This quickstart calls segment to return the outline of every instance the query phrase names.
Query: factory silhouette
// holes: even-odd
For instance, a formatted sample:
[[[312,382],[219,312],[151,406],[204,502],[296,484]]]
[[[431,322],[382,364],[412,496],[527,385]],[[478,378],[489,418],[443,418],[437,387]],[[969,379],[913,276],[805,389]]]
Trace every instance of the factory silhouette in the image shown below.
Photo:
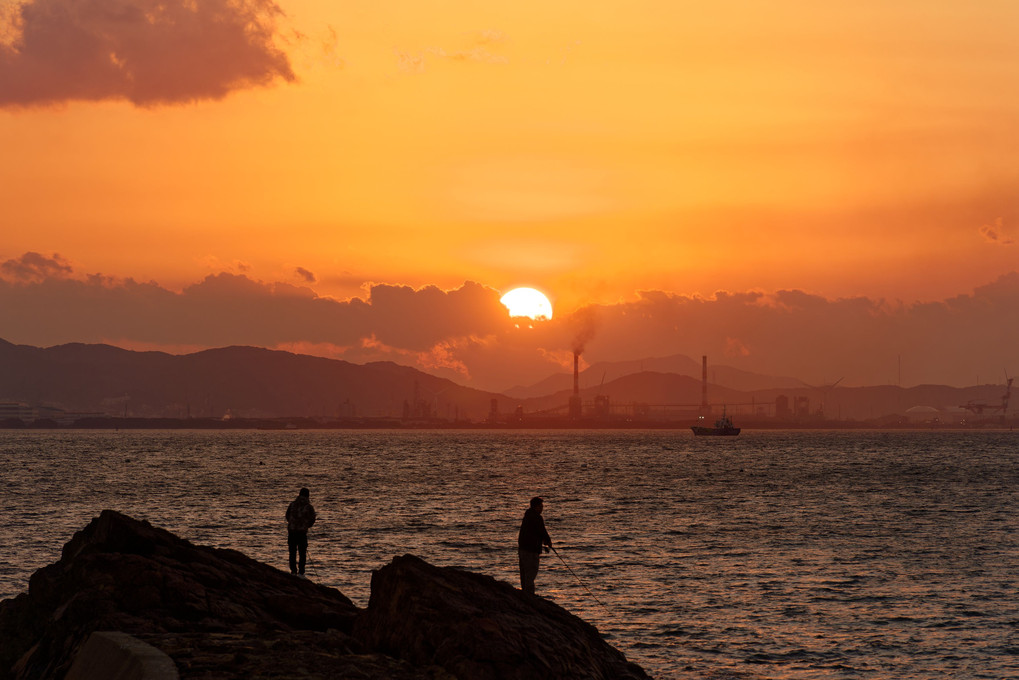
[[[653,370],[640,366],[615,367],[612,380],[605,380],[610,367],[598,364],[580,372],[583,342],[574,343],[572,375],[559,373],[538,384],[495,393],[479,390],[387,361],[363,365],[252,347],[230,347],[182,355],[130,351],[104,345],[69,345],[39,348],[0,342],[0,427],[21,427],[342,428],[461,427],[530,428],[686,428],[726,413],[744,428],[827,427],[1012,427],[1015,415],[1009,410],[1012,379],[1005,376],[1004,383],[961,388],[935,385],[846,387],[841,379],[812,386],[797,380],[750,374],[722,366],[711,368],[705,355],[701,357],[699,378],[674,371],[669,367],[697,365],[686,357],[647,361]]]
[[[938,387],[932,386],[911,390],[886,386],[870,388],[844,388],[833,396],[833,392],[843,380],[817,386],[804,383],[797,389],[779,388],[742,393],[729,389],[720,389],[723,399],[709,399],[708,356],[701,356],[700,400],[695,403],[688,400],[654,402],[646,400],[614,401],[610,395],[596,392],[585,400],[580,387],[579,350],[573,352],[573,387],[566,403],[527,413],[520,405],[510,414],[499,413],[499,400],[492,399],[488,421],[493,424],[550,425],[568,426],[580,424],[595,427],[638,425],[683,427],[713,419],[723,413],[740,418],[746,427],[832,427],[850,425],[853,420],[860,424],[948,426],[1011,426],[1012,416],[1008,410],[1013,379],[1006,377],[1004,391],[996,402],[974,397],[962,404],[937,407],[916,404],[887,412],[888,392],[898,392],[897,401],[907,403],[912,394],[943,402],[947,396],[935,397]],[[861,417],[861,401],[866,401],[871,398],[870,412]],[[688,384],[684,394],[690,394]],[[950,393],[954,388],[943,388]]]

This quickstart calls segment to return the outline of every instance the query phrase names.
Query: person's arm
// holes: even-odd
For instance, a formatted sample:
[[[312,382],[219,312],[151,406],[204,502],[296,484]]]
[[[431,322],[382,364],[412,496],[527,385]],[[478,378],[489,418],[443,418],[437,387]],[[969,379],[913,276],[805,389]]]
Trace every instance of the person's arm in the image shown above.
[[[545,552],[548,552],[548,548],[552,548],[552,542],[545,525],[543,518],[542,517],[540,526],[542,537],[542,541],[547,548],[546,548]]]

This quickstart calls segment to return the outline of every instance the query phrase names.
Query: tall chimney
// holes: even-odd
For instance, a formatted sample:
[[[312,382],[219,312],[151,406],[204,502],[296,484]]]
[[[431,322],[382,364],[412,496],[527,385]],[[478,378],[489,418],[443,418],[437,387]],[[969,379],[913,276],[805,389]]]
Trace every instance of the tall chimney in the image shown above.
[[[579,351],[574,351],[573,357],[574,361],[574,386],[573,391],[574,395],[579,395]]]
[[[582,400],[579,391],[579,362],[580,350],[574,350],[574,390],[569,400],[569,417],[574,420],[579,420],[583,414]]]
[[[707,393],[708,389],[707,356],[702,354],[702,402],[701,406],[703,412],[708,410],[708,400]]]

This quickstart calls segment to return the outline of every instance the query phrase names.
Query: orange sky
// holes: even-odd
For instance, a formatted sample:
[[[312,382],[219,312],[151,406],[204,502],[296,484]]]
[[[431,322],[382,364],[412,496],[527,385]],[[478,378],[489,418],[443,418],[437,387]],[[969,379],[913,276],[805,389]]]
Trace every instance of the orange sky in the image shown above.
[[[695,2],[645,0],[482,3],[464,0],[279,0],[280,14],[261,19],[266,44],[235,46],[225,0],[179,11],[197,26],[208,20],[225,37],[206,53],[162,36],[160,13],[179,3],[134,0],[143,34],[95,20],[106,40],[90,57],[124,76],[57,73],[83,60],[55,17],[71,0],[0,1],[0,36],[1,262],[29,253],[58,254],[77,271],[150,282],[178,291],[213,273],[230,272],[257,280],[307,285],[320,295],[346,300],[374,282],[453,289],[470,280],[504,291],[519,284],[543,288],[559,309],[636,300],[640,289],[687,295],[796,288],[831,298],[860,295],[906,301],[946,299],[1017,269],[1019,159],[1019,5],[1012,0],[821,3],[799,0]],[[271,2],[240,3],[259,12]]]

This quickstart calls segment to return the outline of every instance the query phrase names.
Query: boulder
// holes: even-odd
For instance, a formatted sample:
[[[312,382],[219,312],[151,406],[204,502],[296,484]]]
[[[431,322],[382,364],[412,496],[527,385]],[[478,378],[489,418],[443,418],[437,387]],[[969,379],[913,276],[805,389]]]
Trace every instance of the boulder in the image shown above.
[[[365,646],[402,659],[416,665],[436,665],[464,680],[575,680],[642,679],[648,677],[640,667],[627,661],[622,653],[606,643],[594,627],[552,603],[489,577],[453,568],[438,568],[412,555],[404,555],[372,574],[369,608],[356,619],[353,635]]]
[[[209,634],[240,631],[258,635],[271,632],[349,630],[359,610],[341,592],[300,579],[234,551],[197,546],[164,530],[107,509],[64,545],[61,560],[36,572],[30,579],[29,591],[0,604],[0,678],[29,678],[62,677],[69,667],[74,655],[93,630],[121,631],[140,636],[167,633]]]

